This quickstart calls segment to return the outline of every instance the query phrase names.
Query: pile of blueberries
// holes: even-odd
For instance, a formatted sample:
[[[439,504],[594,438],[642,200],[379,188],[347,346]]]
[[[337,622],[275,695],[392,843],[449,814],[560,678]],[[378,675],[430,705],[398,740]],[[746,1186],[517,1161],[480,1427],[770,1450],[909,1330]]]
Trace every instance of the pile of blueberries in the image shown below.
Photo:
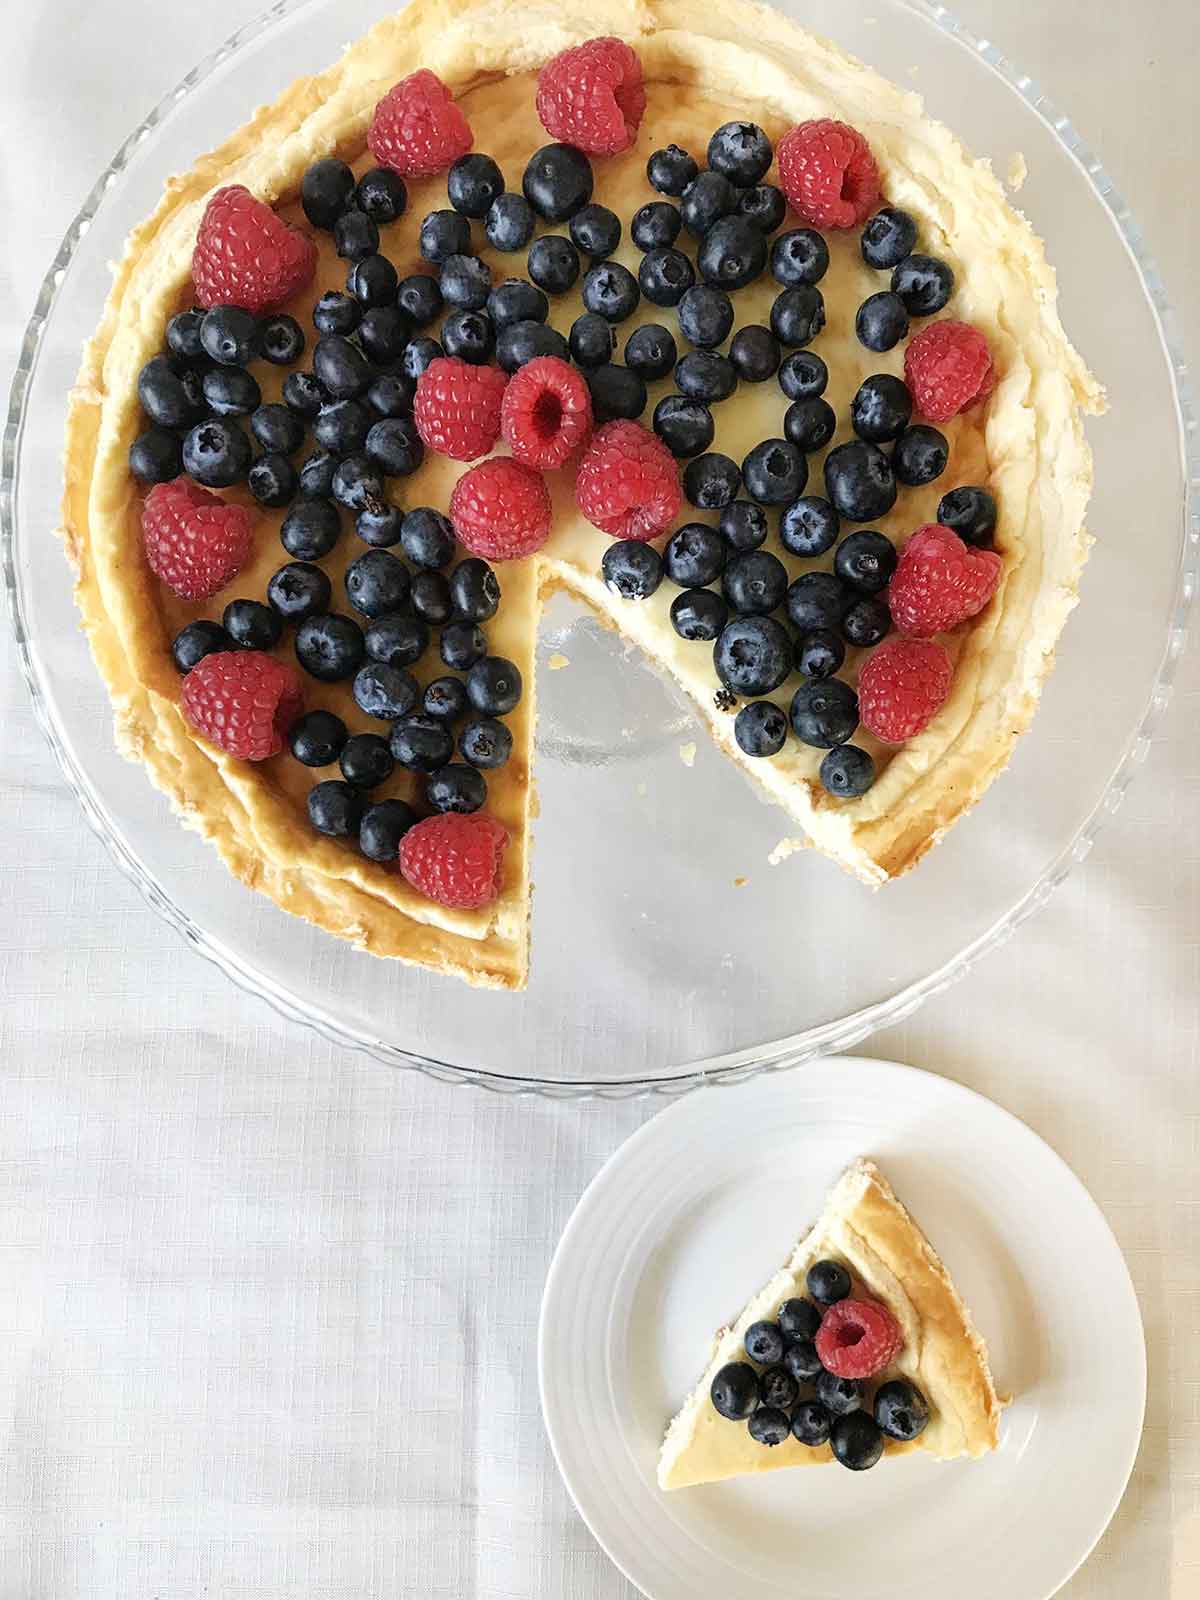
[[[790,1437],[811,1448],[829,1444],[837,1461],[854,1471],[872,1468],[883,1454],[885,1437],[906,1443],[916,1439],[928,1423],[929,1407],[919,1388],[902,1378],[881,1383],[870,1400],[862,1382],[837,1376],[823,1368],[813,1342],[825,1308],[849,1296],[852,1280],[841,1263],[822,1259],[807,1271],[806,1287],[811,1298],[793,1298],[782,1303],[776,1321],[757,1321],[748,1328],[743,1341],[749,1360],[728,1363],[713,1378],[709,1395],[716,1411],[728,1420],[746,1421],[751,1437],[764,1446],[775,1447]]]

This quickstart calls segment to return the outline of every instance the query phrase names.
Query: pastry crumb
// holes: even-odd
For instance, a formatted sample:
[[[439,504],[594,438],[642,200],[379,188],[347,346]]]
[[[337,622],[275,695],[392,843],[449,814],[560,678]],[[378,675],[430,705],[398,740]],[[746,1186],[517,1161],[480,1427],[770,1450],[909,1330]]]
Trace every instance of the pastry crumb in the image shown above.
[[[1018,151],[1013,154],[1008,164],[1004,180],[1007,187],[1011,192],[1015,193],[1021,189],[1025,182],[1028,175],[1028,169],[1026,161],[1022,153]]]
[[[739,875],[733,879],[733,888],[740,888],[746,885],[748,881],[748,877]]]
[[[645,781],[639,781],[636,786],[636,792],[639,797],[644,798],[648,793],[648,786]]]
[[[684,765],[690,769],[694,766],[697,750],[697,743],[689,741],[679,745],[679,756]]]
[[[547,665],[548,670],[557,671],[565,668],[570,665],[570,661],[568,657],[560,652],[555,652],[548,657]]]
[[[777,866],[794,854],[804,848],[806,842],[803,838],[795,837],[786,837],[781,839],[768,856],[768,863],[772,866]]]

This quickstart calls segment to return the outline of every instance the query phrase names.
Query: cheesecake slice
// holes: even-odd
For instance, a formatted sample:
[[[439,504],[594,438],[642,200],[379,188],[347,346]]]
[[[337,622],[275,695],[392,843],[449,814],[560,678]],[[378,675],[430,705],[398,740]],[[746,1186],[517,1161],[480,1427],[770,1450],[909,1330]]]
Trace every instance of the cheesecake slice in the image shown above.
[[[799,1243],[784,1267],[754,1296],[735,1322],[717,1333],[709,1362],[695,1388],[669,1427],[659,1455],[658,1485],[669,1490],[792,1466],[822,1464],[834,1460],[830,1445],[808,1446],[791,1437],[773,1447],[756,1442],[745,1424],[719,1415],[709,1395],[714,1376],[729,1363],[745,1361],[744,1336],[753,1323],[774,1319],[785,1300],[805,1296],[807,1271],[818,1261],[835,1261],[850,1273],[853,1297],[879,1302],[892,1314],[903,1336],[903,1346],[893,1363],[866,1383],[867,1394],[887,1380],[903,1379],[916,1386],[929,1404],[929,1421],[911,1442],[885,1438],[885,1455],[924,1450],[940,1460],[981,1456],[997,1447],[1001,1405],[991,1374],[986,1346],[936,1252],[873,1163],[859,1159],[832,1189],[821,1217]]]

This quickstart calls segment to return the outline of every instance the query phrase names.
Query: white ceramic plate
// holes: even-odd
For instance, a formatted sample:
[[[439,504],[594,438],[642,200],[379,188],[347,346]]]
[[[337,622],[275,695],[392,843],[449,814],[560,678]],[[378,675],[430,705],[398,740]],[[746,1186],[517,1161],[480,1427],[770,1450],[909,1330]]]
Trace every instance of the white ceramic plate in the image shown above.
[[[558,1466],[582,1516],[611,1559],[651,1600],[802,1600],[851,1592],[860,1600],[972,1596],[972,1600],[1042,1600],[1060,1587],[1090,1552],[1121,1499],[1136,1453],[1145,1407],[1145,1350],[1138,1307],[1122,1255],[1101,1213],[1073,1173],[1033,1132],[994,1104],[949,1081],[899,1065],[842,1057],[806,1070],[697,1094],[666,1109],[618,1150],[587,1189],[564,1232],[547,1280],[538,1337],[542,1408]],[[861,1476],[831,1466],[662,1494],[655,1484],[656,1453],[665,1427],[707,1361],[709,1341],[781,1263],[842,1170],[859,1154],[874,1157],[940,1253],[988,1341],[998,1388],[1013,1394],[996,1454],[978,1463],[896,1458]]]

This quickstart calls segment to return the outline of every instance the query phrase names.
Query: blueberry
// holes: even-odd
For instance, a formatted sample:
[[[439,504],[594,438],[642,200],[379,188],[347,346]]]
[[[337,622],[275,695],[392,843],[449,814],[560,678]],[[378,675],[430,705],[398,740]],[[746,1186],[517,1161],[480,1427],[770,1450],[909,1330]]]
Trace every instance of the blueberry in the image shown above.
[[[584,372],[591,398],[594,419],[597,424],[616,419],[635,419],[641,416],[647,404],[646,384],[638,373],[625,366],[609,362]]]
[[[785,414],[784,421],[784,434],[789,441],[806,454],[817,451],[829,443],[836,431],[837,419],[832,407],[823,398],[815,397],[791,402]]]
[[[410,340],[401,359],[402,371],[415,382],[434,360],[439,358],[445,353],[440,343],[429,337],[420,337]]]
[[[797,670],[808,679],[817,680],[832,677],[843,665],[845,657],[845,645],[840,635],[832,630],[820,629],[804,634],[797,643],[796,658]]]
[[[265,450],[289,455],[299,449],[305,439],[305,430],[302,420],[281,403],[269,403],[258,408],[251,416],[250,425],[252,433]]]
[[[425,788],[427,802],[437,812],[467,814],[477,811],[487,802],[487,783],[481,772],[469,765],[449,764],[439,769],[427,778]]]
[[[468,707],[465,685],[459,677],[445,676],[432,681],[427,687],[423,699],[423,709],[425,714],[438,720],[450,722],[456,721],[464,715]]]
[[[326,451],[340,457],[361,451],[373,421],[372,413],[366,405],[355,399],[343,399],[324,405],[313,420],[312,429],[314,440]],[[332,493],[332,475],[329,488]]]
[[[834,748],[823,758],[819,771],[820,781],[827,792],[837,798],[856,798],[867,792],[875,781],[875,767],[871,756],[864,750],[851,744],[844,744]]]
[[[205,312],[202,308],[193,307],[171,317],[166,326],[165,338],[168,350],[174,355],[188,361],[194,361],[204,354],[201,333]]]
[[[772,1366],[782,1361],[784,1346],[783,1336],[777,1323],[760,1319],[748,1327],[744,1336],[745,1349],[751,1360],[763,1366]]]
[[[395,668],[405,668],[417,662],[425,652],[429,644],[430,632],[428,623],[419,616],[399,613],[374,619],[367,627],[364,641],[366,656],[372,661]]]
[[[962,486],[949,491],[940,501],[937,514],[938,522],[951,528],[967,543],[979,547],[991,545],[997,518],[997,506],[994,498],[988,490],[979,486]]]
[[[802,400],[821,396],[827,387],[829,376],[828,369],[823,359],[812,351],[800,350],[788,355],[783,361],[778,371],[778,381],[785,395],[792,400]]]
[[[277,509],[289,504],[295,497],[298,487],[298,475],[294,466],[286,456],[277,452],[267,452],[252,462],[247,475],[247,485],[254,499],[265,507]]]
[[[619,245],[622,229],[619,217],[607,207],[593,203],[585,206],[571,217],[569,224],[570,237],[581,253],[595,260],[605,258],[613,254]]]
[[[440,331],[446,356],[456,357],[474,365],[485,364],[493,351],[495,343],[494,329],[486,312],[459,309],[447,316]]]
[[[837,548],[834,564],[835,574],[850,588],[865,594],[876,594],[887,586],[896,568],[897,553],[890,539],[875,530],[861,530],[848,535]]]
[[[695,281],[695,272],[691,260],[676,248],[664,247],[649,251],[643,257],[638,270],[638,282],[642,295],[653,304],[660,306],[676,306]]]
[[[502,657],[488,656],[471,668],[467,678],[468,699],[475,710],[486,715],[503,716],[514,710],[520,700],[523,686],[520,672],[514,663]]]
[[[220,365],[239,367],[245,366],[259,354],[261,335],[260,323],[253,314],[237,306],[217,305],[206,312],[200,326],[200,340],[204,353]]]
[[[512,253],[525,249],[531,241],[536,223],[536,217],[532,207],[522,195],[507,192],[498,196],[489,207],[484,224],[486,237],[493,248],[504,253]]]
[[[440,569],[450,565],[455,549],[455,535],[449,519],[431,507],[416,507],[404,514],[401,530],[401,541],[405,555],[418,567]]]
[[[452,308],[479,311],[485,307],[492,286],[490,269],[479,257],[465,254],[452,254],[442,263],[439,282],[444,303]]]
[[[787,199],[776,185],[761,183],[743,191],[738,198],[738,214],[742,216],[765,236],[775,232],[783,223],[787,210]]]
[[[481,219],[485,217],[492,204],[504,191],[503,174],[494,160],[485,154],[472,152],[458,158],[451,166],[447,174],[447,191],[451,206],[466,217]]]
[[[489,290],[486,309],[497,332],[508,326],[527,321],[545,323],[549,313],[549,302],[545,292],[526,280],[517,278],[507,278]]]
[[[379,228],[375,221],[363,212],[354,209],[344,212],[334,225],[333,234],[335,249],[339,257],[353,261],[362,260],[379,252],[380,242]]]
[[[726,547],[723,539],[716,530],[705,524],[695,522],[685,524],[676,530],[666,545],[663,558],[665,575],[682,588],[702,588],[715,581],[723,569],[726,558]]]
[[[897,265],[891,275],[891,291],[899,297],[909,315],[913,317],[929,316],[944,308],[951,297],[955,283],[953,271],[945,262],[923,254],[911,254]]]
[[[283,383],[282,396],[284,403],[299,416],[306,418],[315,417],[321,408],[329,399],[328,393],[312,372],[302,371],[289,374]]]
[[[397,305],[409,318],[416,328],[428,326],[443,309],[440,288],[435,278],[429,274],[417,273],[408,276],[400,282],[397,292]]]
[[[654,430],[676,457],[685,458],[697,455],[707,450],[713,439],[715,430],[711,413],[704,404],[681,395],[668,395],[658,402],[654,410],[652,422]]]
[[[723,1366],[714,1377],[710,1387],[710,1398],[713,1406],[719,1415],[729,1420],[746,1420],[758,1405],[758,1376],[753,1366],[746,1362],[738,1361]]]
[[[792,727],[801,742],[820,748],[829,749],[847,742],[859,724],[858,696],[848,684],[835,678],[809,680],[794,693],[790,708]]]
[[[806,1285],[809,1295],[820,1307],[825,1308],[847,1298],[851,1291],[851,1282],[848,1272],[841,1264],[824,1258],[813,1264],[806,1273]]]
[[[701,348],[713,348],[727,337],[733,325],[734,315],[732,304],[726,291],[709,285],[696,285],[685,292],[677,307],[681,333],[694,345]]]
[[[363,307],[370,308],[388,307],[396,311],[395,299],[398,288],[398,276],[395,268],[388,258],[380,254],[367,257],[355,263],[348,272],[346,284],[348,293]]]
[[[885,599],[878,596],[865,596],[856,600],[846,611],[841,623],[842,633],[849,644],[865,649],[877,644],[886,636],[891,626],[891,615]]]
[[[424,456],[424,447],[414,422],[407,418],[381,420],[373,425],[367,435],[365,448],[368,458],[388,476],[408,476],[420,466]]]
[[[783,290],[773,302],[770,315],[771,330],[781,343],[790,347],[801,347],[811,342],[825,326],[825,306],[820,290],[808,285]]]
[[[618,263],[603,262],[590,268],[584,276],[582,288],[582,298],[586,310],[603,316],[611,322],[624,321],[636,309],[640,296],[637,280],[629,270]]]
[[[323,293],[316,303],[312,316],[314,326],[321,335],[347,335],[356,331],[362,317],[362,306],[355,297],[341,291],[331,290]]]
[[[905,383],[900,378],[882,372],[866,378],[856,392],[851,403],[850,421],[855,433],[862,439],[877,444],[896,440],[908,425],[913,409],[912,397]]]
[[[692,459],[684,470],[683,479],[684,494],[690,503],[702,509],[720,509],[734,501],[741,486],[741,475],[737,464],[728,457],[712,451]]]
[[[646,173],[648,181],[658,192],[677,197],[681,196],[689,185],[697,177],[698,167],[694,159],[679,146],[673,144],[653,152],[647,162]]]
[[[404,353],[411,331],[408,317],[394,305],[370,307],[366,312],[358,330],[358,339],[369,358],[380,365],[397,361]]]
[[[899,482],[909,486],[923,486],[936,480],[945,469],[949,458],[949,442],[940,431],[924,424],[917,424],[906,429],[897,440],[892,453],[891,464],[894,475]]]
[[[834,1457],[844,1466],[854,1471],[867,1470],[876,1465],[883,1453],[883,1436],[873,1418],[861,1411],[835,1419],[831,1431],[830,1442]]]
[[[201,485],[210,488],[229,487],[244,477],[252,459],[252,447],[246,434],[232,421],[216,418],[202,422],[191,429],[184,439],[182,447],[182,465],[185,472]]]
[[[353,677],[362,663],[364,655],[364,640],[361,628],[350,618],[334,612],[305,618],[298,627],[295,642],[295,652],[300,665],[312,676],[321,681],[332,682]]]
[[[800,1297],[792,1297],[779,1307],[778,1320],[786,1340],[814,1340],[823,1315],[810,1300]]]
[[[185,626],[174,638],[171,648],[173,662],[180,673],[187,673],[203,658],[212,653],[230,650],[234,645],[219,623],[204,619],[200,619]]]
[[[366,807],[362,816],[359,832],[359,845],[362,853],[370,859],[382,863],[390,863],[398,858],[401,839],[417,821],[417,816],[410,805],[400,799],[388,798]]]
[[[390,742],[391,752],[396,761],[408,770],[434,772],[448,763],[453,753],[453,736],[446,725],[422,713],[414,713],[400,720],[393,726]]]
[[[392,418],[412,414],[416,383],[401,372],[384,373],[370,384],[366,398],[371,410],[381,417]]]
[[[807,461],[803,453],[787,440],[778,438],[763,441],[751,450],[742,462],[742,473],[747,492],[751,498],[765,505],[785,505],[804,492],[808,475]]]
[[[782,604],[788,588],[788,577],[786,569],[778,558],[763,549],[738,554],[731,558],[725,568],[722,581],[722,592],[732,611],[741,616],[766,616]]]
[[[281,567],[272,575],[267,588],[267,600],[283,620],[297,622],[311,616],[328,611],[332,596],[332,586],[329,577],[320,567],[307,562],[295,561]]]
[[[735,212],[737,205],[737,191],[729,180],[720,173],[710,170],[700,172],[683,193],[680,207],[684,225],[697,239],[702,239],[712,225],[721,218]]]
[[[701,349],[689,352],[678,363],[675,373],[676,383],[681,393],[688,397],[711,403],[723,400],[733,393],[737,383],[737,373],[731,360],[714,351]]]
[[[431,625],[440,626],[449,621],[452,615],[452,607],[449,584],[441,572],[423,569],[413,575],[410,593],[410,603],[416,617]]]
[[[666,376],[675,366],[677,359],[677,345],[669,329],[659,324],[651,323],[638,327],[627,341],[624,354],[626,365],[646,380],[654,381]],[[571,345],[574,350],[574,332]]]
[[[302,715],[291,727],[288,738],[292,755],[303,764],[310,767],[330,766],[336,760],[347,737],[347,728],[342,719],[327,710],[316,710]]]
[[[635,213],[630,224],[630,236],[636,247],[643,252],[674,245],[682,227],[682,219],[678,208],[665,201],[654,201],[641,206]]]
[[[548,222],[557,223],[567,220],[589,202],[593,191],[593,172],[586,155],[574,146],[562,143],[552,143],[537,150],[527,164],[523,174],[522,185],[524,196],[538,215]]]
[[[772,245],[770,253],[770,270],[776,281],[786,288],[814,286],[826,275],[830,260],[828,248],[822,236],[813,229],[801,228],[792,230],[779,236]]]
[[[374,733],[352,734],[345,743],[339,757],[339,763],[344,779],[356,789],[371,789],[387,781],[392,775],[395,765],[387,740]]]
[[[929,1410],[925,1397],[916,1386],[902,1378],[885,1382],[876,1392],[874,1404],[874,1420],[883,1433],[892,1438],[907,1442],[917,1438],[928,1424]]]
[[[318,561],[331,552],[337,543],[341,532],[341,523],[337,507],[330,499],[313,498],[300,501],[290,512],[280,527],[280,540],[287,553],[298,560],[309,562]]]
[[[815,1447],[825,1444],[830,1439],[831,1417],[818,1402],[810,1400],[801,1402],[792,1413],[791,1431],[794,1438],[803,1445]]]
[[[797,577],[789,587],[786,599],[789,618],[800,633],[804,634],[818,629],[832,631],[837,629],[850,598],[837,577],[830,572],[806,572]]]
[[[753,122],[731,121],[720,126],[710,139],[707,151],[708,166],[741,188],[747,188],[759,182],[765,175],[773,159],[772,145],[763,129]]]
[[[798,1397],[798,1383],[781,1363],[766,1369],[759,1375],[759,1396],[761,1405],[784,1411],[790,1411]],[[772,703],[762,702],[767,705]]]
[[[387,225],[397,220],[406,211],[408,198],[406,185],[400,175],[389,168],[377,166],[365,172],[356,185],[353,199],[357,208],[379,225]]]
[[[439,266],[452,256],[470,253],[471,246],[470,221],[454,210],[443,209],[428,213],[422,221],[419,232],[418,247],[420,255],[432,264]]]
[[[601,567],[602,575],[607,588],[625,600],[643,600],[653,594],[661,584],[663,573],[662,559],[652,545],[637,540],[623,540],[609,545],[604,552]]]
[[[786,629],[773,618],[761,616],[746,616],[733,619],[723,628],[714,648],[714,667],[723,685],[737,696],[751,698],[769,694],[783,683],[792,669],[792,642]]]
[[[860,343],[874,352],[885,352],[891,350],[908,334],[908,315],[900,298],[889,291],[881,291],[870,296],[861,304],[856,315],[855,328]]]
[[[487,640],[482,630],[476,623],[465,621],[453,621],[442,630],[439,646],[441,658],[446,666],[455,671],[464,672],[482,660],[487,652]]]
[[[479,558],[472,557],[464,560],[456,567],[450,578],[450,596],[455,616],[461,620],[480,623],[490,620],[497,612],[501,598],[500,586],[494,571],[487,562]]]
[[[765,381],[775,374],[780,364],[781,351],[778,342],[768,328],[762,325],[752,324],[741,327],[730,342],[729,357],[738,376],[754,383]]]
[[[335,470],[332,491],[334,500],[340,505],[356,513],[366,509],[370,510],[383,509],[384,493],[382,477],[378,469],[365,454],[354,454],[343,459]]]
[[[767,250],[764,234],[751,220],[741,215],[732,215],[720,219],[709,228],[700,245],[697,258],[699,273],[706,283],[733,290],[746,286],[761,274],[766,264]]]
[[[535,357],[551,355],[567,361],[571,352],[567,342],[557,330],[542,321],[526,320],[512,323],[501,329],[496,341],[496,357],[498,365],[506,372],[512,373]]]
[[[352,169],[343,161],[330,157],[318,161],[309,166],[303,175],[301,183],[301,203],[306,216],[313,226],[327,230],[332,228],[338,219],[351,204],[356,182]]]
[[[766,540],[768,529],[766,514],[760,506],[749,500],[736,500],[720,512],[719,527],[722,538],[729,547],[736,551],[746,551],[759,548]]]
[[[223,417],[248,415],[262,404],[261,389],[256,379],[248,372],[239,368],[214,367],[203,377],[203,393],[205,405],[216,416]]]
[[[862,1386],[858,1381],[839,1377],[823,1370],[816,1376],[816,1395],[820,1403],[835,1417],[848,1415],[860,1409],[863,1395]]]
[[[751,1416],[748,1423],[748,1430],[751,1436],[757,1443],[772,1447],[782,1444],[790,1437],[790,1419],[785,1411],[770,1406],[760,1406]]]
[[[855,440],[836,447],[827,454],[824,465],[824,479],[828,497],[841,516],[851,521],[862,522],[876,520],[887,514],[896,503],[897,489],[890,462],[878,446]]]
[[[177,436],[163,429],[152,428],[139,435],[129,449],[129,470],[140,480],[147,483],[168,482],[180,475],[182,464],[181,444]]]
[[[187,427],[196,421],[202,410],[190,395],[184,381],[175,373],[167,356],[158,355],[144,365],[139,375],[137,389],[140,403],[150,421],[163,428],[178,429]]]
[[[784,509],[780,520],[779,535],[782,546],[791,554],[804,558],[820,556],[834,546],[838,533],[840,524],[836,511],[828,501],[818,496],[802,496]]]
[[[307,803],[308,814],[313,827],[323,834],[335,837],[348,837],[357,833],[363,810],[363,797],[349,784],[336,780],[329,780],[315,786],[309,793]]]
[[[788,1343],[784,1358],[785,1368],[799,1381],[810,1380],[818,1376],[823,1369],[812,1338],[803,1338]]]
[[[616,336],[611,324],[603,317],[594,313],[583,313],[571,326],[569,337],[569,351],[572,358],[580,368],[596,368],[610,361],[616,345]]]
[[[670,609],[670,618],[677,635],[691,642],[709,642],[718,640],[728,621],[728,608],[722,597],[707,588],[694,588],[685,591],[676,597]]]
[[[318,379],[333,398],[354,398],[365,391],[374,375],[363,352],[348,339],[341,335],[324,336],[318,340],[313,353],[313,368]]]
[[[384,549],[371,549],[355,559],[346,569],[344,580],[346,595],[354,609],[364,616],[374,619],[399,610],[407,602],[410,586],[410,577],[407,569],[399,559]]]
[[[860,239],[861,254],[867,265],[880,270],[892,269],[911,252],[917,241],[917,224],[909,214],[896,208],[887,207],[878,212],[864,225]]]
[[[295,318],[283,313],[275,313],[263,321],[260,329],[262,354],[267,361],[278,366],[293,366],[304,352],[306,341],[303,330]]]
[[[788,733],[788,719],[783,710],[773,702],[767,700],[751,701],[739,710],[734,722],[734,737],[739,747],[746,755],[757,758],[774,757],[783,747]]]
[[[529,277],[549,294],[556,295],[564,293],[574,285],[579,276],[581,264],[578,251],[568,238],[562,235],[546,234],[535,240],[528,253],[527,266]]]
[[[331,450],[321,450],[306,458],[299,471],[298,480],[299,491],[308,498],[326,498],[331,497],[333,478],[340,457]]]
[[[499,768],[509,760],[512,748],[512,735],[507,725],[497,719],[488,717],[478,717],[471,720],[463,728],[459,736],[459,750],[463,757],[471,766],[487,770]]]

